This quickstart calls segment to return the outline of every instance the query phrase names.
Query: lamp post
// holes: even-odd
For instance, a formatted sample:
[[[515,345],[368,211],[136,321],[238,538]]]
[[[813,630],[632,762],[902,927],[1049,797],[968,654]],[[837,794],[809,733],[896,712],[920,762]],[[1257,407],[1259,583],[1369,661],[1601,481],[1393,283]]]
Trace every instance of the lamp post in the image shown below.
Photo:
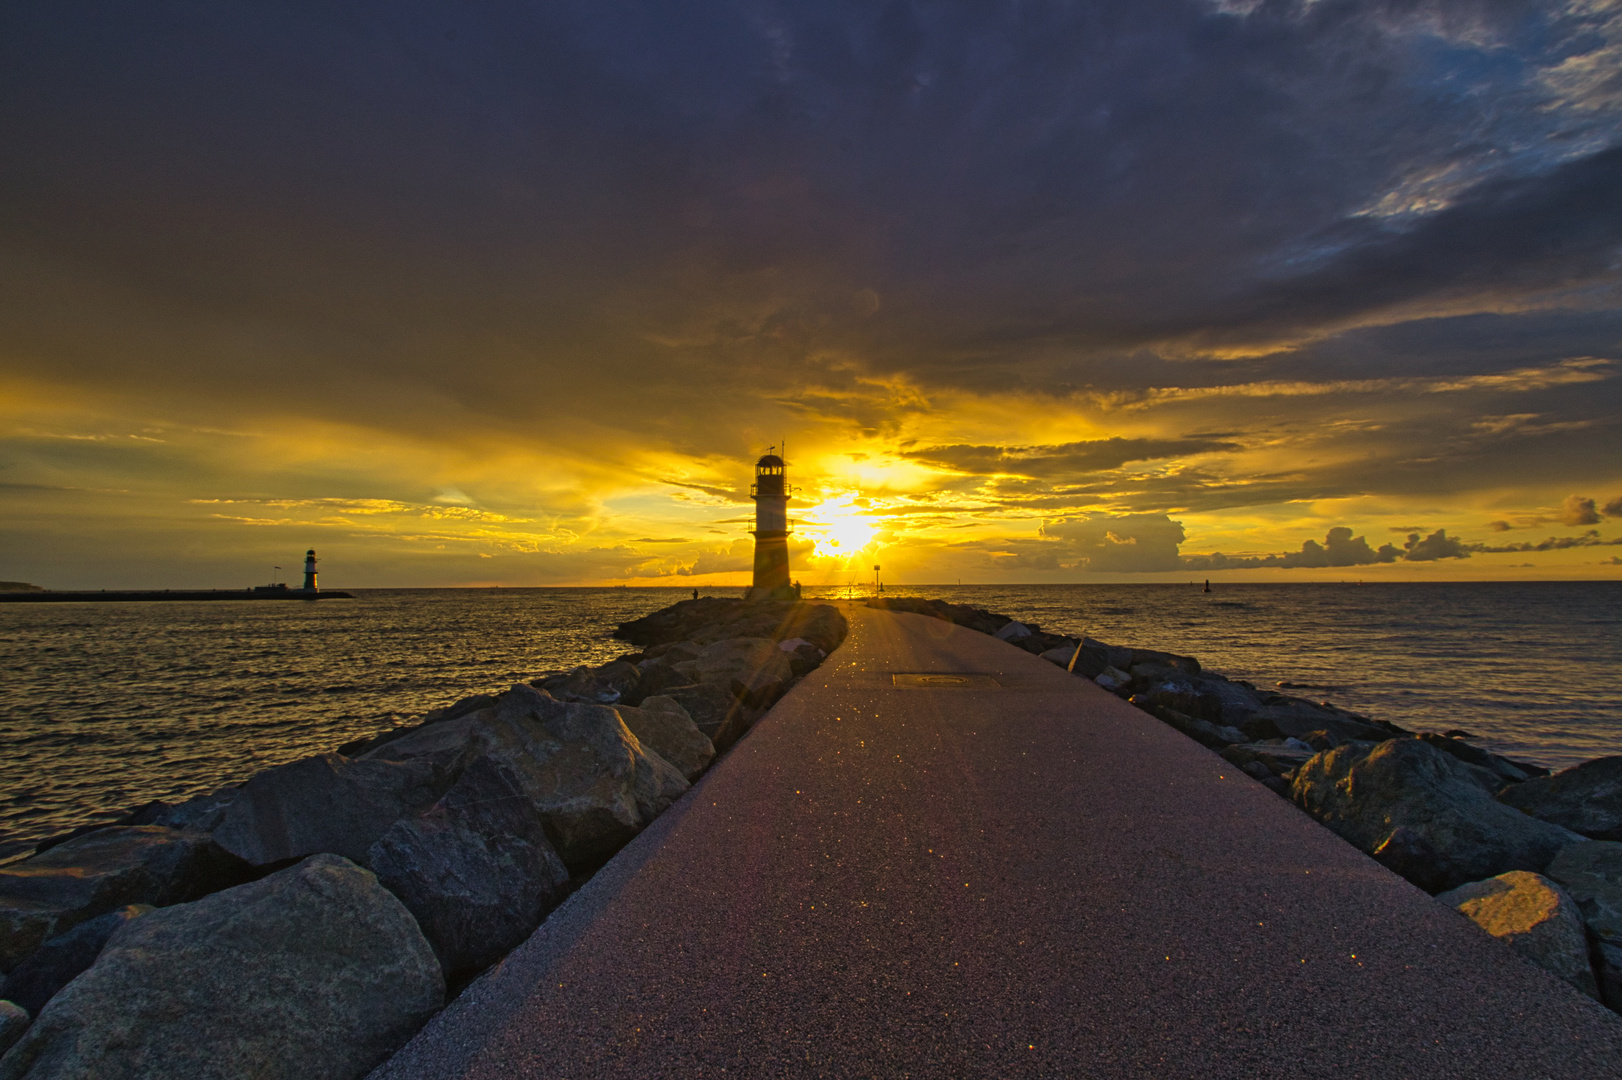
[[[882,586],[879,577],[880,565],[875,564],[873,568],[875,572],[875,580],[876,592],[882,592]]]

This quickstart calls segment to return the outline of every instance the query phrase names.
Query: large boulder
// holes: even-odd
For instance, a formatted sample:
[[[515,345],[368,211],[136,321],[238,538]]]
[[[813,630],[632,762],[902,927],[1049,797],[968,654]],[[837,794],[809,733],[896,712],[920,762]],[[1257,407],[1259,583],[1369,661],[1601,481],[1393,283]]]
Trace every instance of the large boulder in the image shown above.
[[[524,793],[522,780],[505,764],[486,756],[467,766],[456,783],[436,805],[420,816],[396,822],[368,851],[368,864],[380,880],[413,914],[447,974],[486,967],[522,942],[563,895],[570,874],[546,837],[542,814]]]
[[[669,662],[659,659],[644,662],[641,666],[641,680],[639,687],[645,696],[660,696],[673,688],[694,684],[697,674],[695,670],[680,670],[677,665],[683,663],[691,664],[696,657],[696,652],[694,657],[684,661],[673,660]]]
[[[1139,694],[1132,697],[1130,702],[1208,748],[1219,750],[1230,745],[1246,741],[1245,732],[1212,724],[1205,720],[1190,716],[1176,709],[1157,703],[1148,696]]]
[[[1622,755],[1595,759],[1546,777],[1536,778],[1511,786],[1499,794],[1500,801],[1534,817],[1559,825],[1597,840],[1622,841]]]
[[[1268,775],[1281,776],[1292,772],[1314,756],[1316,751],[1304,743],[1293,740],[1269,743],[1247,743],[1228,746],[1220,750],[1220,755],[1229,762],[1243,768],[1254,764],[1262,767]]]
[[[432,804],[450,786],[447,771],[427,761],[398,762],[330,753],[307,758],[260,773],[249,780],[233,800],[213,835],[222,846],[253,864],[263,865],[323,852],[341,855],[354,861],[362,861],[368,848],[397,820]]]
[[[432,764],[459,773],[466,763],[488,756],[512,769],[525,794],[543,818],[552,843],[567,865],[578,870],[603,862],[687,789],[686,781],[676,769],[657,755],[646,753],[612,707],[559,701],[544,692],[520,683],[502,695],[492,707],[416,731],[373,751],[368,758],[404,763]]]
[[[789,659],[792,675],[798,679],[818,667],[825,658],[826,654],[818,645],[804,638],[792,638],[779,643],[779,648]]]
[[[132,919],[155,909],[151,906],[142,904],[128,906],[88,920],[49,940],[8,974],[0,986],[0,999],[12,1001],[35,1015],[60,990],[92,964],[114,932]]]
[[[93,966],[56,995],[0,1064],[0,1080],[133,1080],[141,1078],[296,1080],[319,1076],[342,1080],[361,1076],[404,1041],[443,1003],[444,985],[440,967],[410,913],[371,873],[338,856],[322,854],[255,882],[141,916],[116,932]]]
[[[737,696],[756,706],[768,705],[783,693],[794,677],[789,660],[774,640],[766,638],[733,638],[716,642],[706,647],[696,660],[700,681],[716,683],[726,686]]]
[[[616,709],[623,721],[645,748],[650,748],[682,773],[689,782],[695,781],[715,756],[715,748],[710,740],[696,725],[686,710],[673,697],[658,695],[643,699],[640,707],[621,706]]]
[[[1010,621],[993,633],[992,637],[1007,642],[1015,642],[1028,637],[1032,634],[1032,630],[1023,623],[1016,621]]]
[[[1524,871],[1511,871],[1486,880],[1469,883],[1438,895],[1437,900],[1459,911],[1491,935],[1504,941],[1520,955],[1557,975],[1589,996],[1599,998],[1599,990],[1592,968],[1583,917],[1578,906],[1557,883],[1541,875]]]
[[[1214,723],[1242,728],[1246,721],[1263,707],[1260,698],[1255,691],[1244,685],[1207,672],[1203,674],[1193,685],[1204,702],[1204,717]]]
[[[28,1011],[10,1000],[0,999],[0,1056],[23,1036],[30,1024],[31,1017]]]
[[[355,740],[340,746],[336,752],[351,757],[366,756],[387,743],[418,731],[421,727],[455,719],[493,706],[497,699],[494,695],[482,694],[464,697],[450,705],[427,712],[418,724],[396,726],[380,734]]]
[[[679,640],[652,646],[645,651],[643,660],[638,665],[640,669],[646,670],[646,665],[656,662],[675,663],[697,659],[704,646],[692,641]]]
[[[210,832],[222,823],[227,809],[240,791],[240,785],[232,784],[208,793],[195,796],[175,805],[166,807],[155,815],[151,823],[169,828]]]
[[[1590,841],[1572,844],[1561,851],[1546,869],[1547,876],[1560,884],[1576,903],[1595,942],[1600,961],[1598,972],[1603,1000],[1612,1008],[1622,1011],[1622,842]]]
[[[756,717],[755,711],[737,698],[727,689],[715,683],[701,683],[693,685],[671,688],[663,694],[684,708],[698,728],[711,742],[717,753],[727,749],[751,727]]]
[[[1488,785],[1496,792],[1506,784],[1523,782],[1533,775],[1518,764],[1500,756],[1473,746],[1459,738],[1435,733],[1422,733],[1418,738],[1469,764],[1486,772]]]
[[[611,705],[623,701],[629,703],[640,698],[638,692],[641,674],[637,666],[625,661],[614,661],[596,668],[580,666],[567,673],[536,680],[531,684],[561,701]]]
[[[1278,738],[1302,738],[1312,732],[1325,731],[1345,742],[1377,742],[1393,738],[1393,733],[1352,714],[1299,701],[1291,701],[1286,703],[1267,705],[1251,713],[1242,723],[1244,730],[1255,739]]]
[[[1297,769],[1292,782],[1292,799],[1308,813],[1366,853],[1374,854],[1399,827],[1423,842],[1438,854],[1433,876],[1421,886],[1448,889],[1513,870],[1542,871],[1561,848],[1581,837],[1559,827],[1533,819],[1494,800],[1463,762],[1417,739],[1395,739],[1375,744],[1355,742],[1318,754]]]
[[[120,826],[95,831],[53,847],[46,853],[0,868],[0,969],[8,972],[48,940],[85,921],[131,904],[169,905],[191,900],[248,879],[250,868],[203,833],[169,829],[159,826]]]

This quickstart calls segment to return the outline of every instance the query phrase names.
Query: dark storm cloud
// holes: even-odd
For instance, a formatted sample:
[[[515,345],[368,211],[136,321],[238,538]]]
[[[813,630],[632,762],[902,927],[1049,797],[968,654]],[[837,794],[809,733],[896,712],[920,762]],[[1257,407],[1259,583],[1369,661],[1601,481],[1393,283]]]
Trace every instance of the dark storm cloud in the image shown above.
[[[1603,538],[1597,530],[1592,530],[1579,536],[1549,537],[1542,541],[1503,545],[1472,545],[1469,550],[1489,553],[1542,552],[1596,546],[1606,546],[1622,544],[1622,537]]]
[[[1044,446],[1002,446],[966,445],[941,446],[903,452],[902,457],[964,473],[990,475],[1009,475],[1048,479],[1080,475],[1117,468],[1128,462],[1179,457],[1203,453],[1239,449],[1238,443],[1196,439],[1160,440],[1115,438]]]
[[[1409,534],[1402,549],[1386,543],[1374,550],[1364,536],[1354,536],[1352,528],[1337,526],[1329,530],[1323,543],[1310,539],[1303,541],[1300,551],[1260,556],[1228,556],[1219,552],[1206,555],[1188,555],[1181,558],[1183,568],[1196,571],[1212,571],[1269,567],[1318,569],[1394,563],[1399,561],[1420,562],[1468,558],[1473,551],[1533,550],[1529,547],[1490,548],[1480,545],[1469,545],[1440,529],[1428,535],[1417,532]]]
[[[1618,168],[1597,89],[1551,87],[1545,74],[1581,51],[1597,15],[1536,3],[1265,3],[1239,14],[1192,0],[1125,0],[1107,4],[515,4],[258,8],[45,3],[9,5],[0,36],[6,239],[12,276],[29,298],[10,330],[37,358],[124,380],[186,371],[216,390],[242,386],[268,366],[325,379],[322,399],[349,407],[387,374],[486,415],[521,419],[538,406],[506,388],[539,375],[553,392],[586,397],[635,372],[667,395],[723,373],[757,370],[768,391],[788,364],[824,347],[860,351],[869,363],[972,386],[1010,380],[1009,360],[1191,336],[1234,340],[1345,320],[1367,310],[1459,290],[1512,294],[1614,278]],[[101,317],[64,331],[61,314],[90,295]]]
[[[1466,520],[1544,509],[1568,491],[1614,492],[1622,213],[1622,99],[1614,83],[1622,18],[1613,5],[1532,0],[1124,0],[963,3],[713,0],[666,6],[603,0],[246,5],[19,0],[0,8],[0,361],[42,414],[89,415],[61,438],[22,432],[0,444],[0,466],[14,482],[205,495],[385,498],[429,508],[447,487],[550,534],[624,536],[555,573],[641,566],[661,529],[696,537],[706,525],[621,515],[605,493],[652,489],[684,511],[741,503],[753,454],[786,435],[810,457],[844,445],[911,461],[925,488],[876,513],[952,526],[1048,519],[1040,536],[979,543],[970,556],[1028,569],[1154,572],[1180,568],[1181,513],[1381,495],[1394,519],[1424,520],[1486,490],[1507,493]],[[1428,529],[1381,547],[1338,527],[1322,540],[1257,540],[1281,568],[1464,558],[1459,539]],[[283,469],[198,439],[169,447],[92,442],[107,415],[282,434]],[[707,554],[658,547],[659,561],[696,573],[744,566],[720,540]],[[1121,436],[1046,445],[1069,431]]]
[[[1203,329],[1228,322],[1246,337],[1276,326],[1279,332],[1309,329],[1396,305],[1466,291],[1513,296],[1613,277],[1622,233],[1622,147],[1556,167],[1547,174],[1489,180],[1423,222],[1394,235],[1387,224],[1362,218],[1339,225],[1321,237],[1306,240],[1307,246],[1335,250],[1324,267],[1267,288],[1200,320]]]

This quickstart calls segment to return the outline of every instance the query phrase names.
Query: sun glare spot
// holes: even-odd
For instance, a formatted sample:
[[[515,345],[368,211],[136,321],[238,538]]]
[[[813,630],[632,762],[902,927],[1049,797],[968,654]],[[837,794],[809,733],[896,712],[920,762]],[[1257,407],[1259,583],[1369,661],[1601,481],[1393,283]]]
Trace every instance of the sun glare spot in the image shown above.
[[[802,524],[803,532],[815,541],[814,557],[849,560],[871,544],[879,531],[877,525],[854,505],[852,496],[847,495],[834,499],[829,499],[806,511]]]

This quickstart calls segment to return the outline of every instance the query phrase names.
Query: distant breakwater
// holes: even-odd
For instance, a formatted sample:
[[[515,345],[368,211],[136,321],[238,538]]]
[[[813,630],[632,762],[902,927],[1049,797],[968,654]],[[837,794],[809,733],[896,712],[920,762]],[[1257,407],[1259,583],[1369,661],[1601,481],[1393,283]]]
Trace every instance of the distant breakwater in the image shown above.
[[[544,674],[501,693],[467,697],[408,726],[278,767],[180,804],[150,803],[107,825],[91,826],[41,842],[34,856],[0,870],[0,1078],[114,1074],[134,1055],[149,1075],[362,1076],[413,1034],[459,988],[528,937],[549,911],[678,798],[785,693],[844,639],[846,620],[827,604],[689,600],[617,627],[614,635],[641,648],[606,664]]]
[[[353,594],[343,591],[257,588],[241,590],[51,590],[37,589],[0,591],[0,602],[25,603],[75,602],[130,602],[260,600],[292,600],[353,599]]]
[[[992,635],[1089,679],[1215,752],[1225,761],[1290,801],[1361,851],[1456,909],[1519,953],[1619,1012],[1622,1007],[1622,756],[1600,757],[1557,773],[1470,746],[1466,731],[1412,733],[1400,726],[1207,671],[1192,657],[1057,634],[974,607],[918,598],[874,598],[868,606],[925,615]]]

